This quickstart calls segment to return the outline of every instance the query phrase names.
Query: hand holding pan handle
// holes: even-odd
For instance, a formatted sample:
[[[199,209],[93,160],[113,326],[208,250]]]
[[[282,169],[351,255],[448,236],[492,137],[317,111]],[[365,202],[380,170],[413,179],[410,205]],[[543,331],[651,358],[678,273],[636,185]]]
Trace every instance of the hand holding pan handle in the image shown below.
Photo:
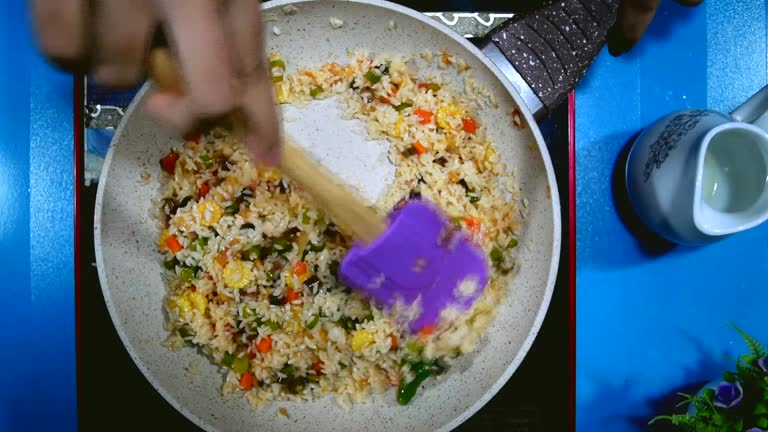
[[[604,45],[609,30],[615,22],[620,0],[556,0],[530,12],[520,13],[491,31],[481,46],[482,51],[495,63],[518,90],[526,104],[537,120],[542,119],[566,97],[584,75]]]

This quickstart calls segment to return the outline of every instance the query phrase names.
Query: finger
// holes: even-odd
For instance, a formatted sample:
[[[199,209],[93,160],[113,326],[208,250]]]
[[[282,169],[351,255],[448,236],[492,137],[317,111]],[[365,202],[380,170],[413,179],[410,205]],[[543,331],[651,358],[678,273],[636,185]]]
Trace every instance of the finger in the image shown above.
[[[152,30],[155,22],[153,9],[149,0],[97,0],[94,7],[94,21],[95,25],[94,50],[92,64],[93,78],[100,83],[112,86],[127,86],[137,82],[140,78]]]
[[[148,112],[162,123],[180,133],[184,133],[192,127],[196,117],[195,109],[186,97],[170,92],[161,92],[152,93],[147,100],[145,108]]]
[[[186,87],[185,93],[199,115],[208,116],[220,115],[229,111],[234,107],[236,99],[235,94],[233,69],[218,8],[219,2],[208,0],[159,0],[159,4],[169,27],[167,35],[174,44]]]
[[[611,55],[618,56],[630,50],[640,39],[653,18],[661,0],[623,0],[619,8],[617,20],[613,27],[610,31],[608,37],[608,45]]]
[[[61,68],[72,71],[78,71],[85,70],[88,62],[88,55],[89,26],[87,1],[82,0],[32,0],[32,10],[40,47],[44,54]]]
[[[249,82],[246,88],[242,105],[246,118],[246,129],[245,144],[252,158],[273,165],[279,164],[280,158],[281,128],[282,123],[272,97],[271,81],[264,79],[256,79]]]
[[[249,76],[255,73],[267,73],[267,68],[263,60],[265,56],[261,17],[260,3],[252,0],[230,0],[227,12],[228,21],[227,30],[229,39],[233,44],[237,54],[233,60],[239,76]]]
[[[237,57],[236,67],[245,87],[244,96],[241,102],[246,118],[246,133],[244,143],[253,159],[269,164],[278,164],[280,156],[280,122],[274,102],[271,83],[265,58],[263,30],[259,3],[249,0],[230,0],[228,12],[230,37],[236,49]]]

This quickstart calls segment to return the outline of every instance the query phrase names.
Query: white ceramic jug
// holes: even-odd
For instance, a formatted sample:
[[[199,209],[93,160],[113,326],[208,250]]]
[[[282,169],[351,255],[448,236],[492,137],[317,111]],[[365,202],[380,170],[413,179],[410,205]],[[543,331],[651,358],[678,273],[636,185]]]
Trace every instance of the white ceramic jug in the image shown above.
[[[710,110],[688,110],[673,113],[660,119],[644,130],[632,145],[626,165],[626,180],[628,197],[638,215],[648,227],[663,237],[678,244],[691,245],[707,243],[756,226],[768,219],[768,85],[729,115]]]

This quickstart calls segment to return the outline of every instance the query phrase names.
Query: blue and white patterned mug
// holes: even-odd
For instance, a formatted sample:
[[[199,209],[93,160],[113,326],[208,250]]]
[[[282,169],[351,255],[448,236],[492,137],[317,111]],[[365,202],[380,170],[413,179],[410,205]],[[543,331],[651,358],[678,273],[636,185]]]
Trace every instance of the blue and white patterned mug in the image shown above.
[[[649,228],[670,241],[686,245],[704,244],[759,225],[768,218],[768,85],[729,115],[710,110],[689,110],[676,112],[661,118],[644,130],[633,144],[628,157],[625,174],[629,200],[639,217]]]

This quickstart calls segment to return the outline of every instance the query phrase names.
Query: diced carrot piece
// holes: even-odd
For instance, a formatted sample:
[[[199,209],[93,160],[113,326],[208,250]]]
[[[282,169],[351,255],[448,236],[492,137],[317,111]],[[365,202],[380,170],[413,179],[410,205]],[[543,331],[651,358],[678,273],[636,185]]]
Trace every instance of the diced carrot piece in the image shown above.
[[[379,99],[382,103],[389,104],[391,104],[391,100],[388,98],[384,96],[380,96]]]
[[[292,270],[293,274],[300,277],[304,275],[308,272],[308,268],[307,263],[303,261],[298,261],[294,266]]]
[[[475,133],[477,129],[477,124],[475,120],[470,118],[465,118],[463,119],[462,120],[463,126],[463,130],[466,132],[471,133]]]
[[[163,170],[170,174],[174,174],[175,170],[176,163],[179,158],[179,154],[172,150],[169,154],[160,159],[160,163]]]
[[[416,154],[420,155],[425,153],[427,150],[420,142],[416,141],[412,145],[416,153]]]
[[[200,186],[199,190],[199,194],[200,198],[202,198],[206,196],[210,190],[211,189],[209,184],[208,183],[204,183]]]
[[[225,249],[222,251],[216,256],[215,261],[220,265],[225,268],[229,260],[228,251],[228,249]]]
[[[391,348],[393,351],[398,349],[398,339],[397,335],[393,334],[390,336],[391,342]]]
[[[246,372],[241,375],[240,380],[240,385],[243,390],[249,390],[253,385],[253,376],[250,372]]]
[[[432,112],[421,109],[416,109],[414,112],[415,115],[420,118],[419,123],[423,125],[429,124],[432,120],[433,114]]]
[[[270,352],[272,348],[272,341],[271,336],[267,335],[259,340],[256,345],[257,350],[261,353],[265,354]]]
[[[302,71],[301,74],[309,77],[314,79],[315,77],[314,73],[308,70],[304,70],[306,71]]]
[[[481,227],[481,223],[478,219],[468,216],[463,216],[462,219],[467,228],[472,235],[475,236],[480,233]]]
[[[435,332],[435,326],[433,325],[426,325],[420,329],[418,333],[419,335],[424,336],[428,336]]]
[[[298,292],[290,288],[288,288],[286,292],[285,299],[286,303],[291,303],[301,298],[301,294]]]
[[[175,236],[169,236],[165,239],[165,243],[168,248],[174,253],[176,253],[183,249],[183,247]]]
[[[311,366],[311,368],[316,374],[321,375],[323,374],[323,368],[324,364],[322,361],[318,360]]]
[[[249,360],[253,360],[256,356],[256,353],[252,351],[249,351],[247,355],[249,359]]]

